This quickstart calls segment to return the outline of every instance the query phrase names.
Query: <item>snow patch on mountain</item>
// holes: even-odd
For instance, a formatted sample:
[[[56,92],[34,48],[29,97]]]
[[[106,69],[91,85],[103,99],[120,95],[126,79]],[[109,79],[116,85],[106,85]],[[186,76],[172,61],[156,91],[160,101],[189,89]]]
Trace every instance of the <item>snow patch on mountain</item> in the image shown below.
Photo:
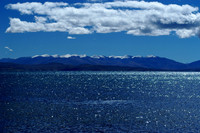
[[[149,58],[156,58],[158,56],[151,55],[149,55],[145,57]]]
[[[109,58],[122,59],[127,59],[132,57],[133,56],[125,55],[123,56],[108,56]]]
[[[32,56],[32,58],[41,57],[50,57],[50,55],[46,54],[42,54],[44,55],[38,55]]]
[[[97,56],[99,55],[94,55],[89,57],[98,59],[102,58],[105,58],[105,56],[101,55]]]
[[[155,58],[158,57],[153,55],[143,56],[133,56],[127,55],[121,56],[117,56],[111,55],[113,56],[107,56],[99,55],[87,56],[86,54],[80,55],[76,54],[72,54],[60,55],[56,54],[52,55],[45,54],[41,55],[37,55],[31,57],[33,58],[40,57],[46,57],[61,58],[67,58],[76,57],[83,58],[88,57],[97,59],[106,58],[121,59],[129,59],[133,58],[131,59],[136,58]]]
[[[77,57],[84,58],[88,56],[84,54],[84,55],[71,54],[67,54],[65,55],[61,55],[60,58],[64,58]]]

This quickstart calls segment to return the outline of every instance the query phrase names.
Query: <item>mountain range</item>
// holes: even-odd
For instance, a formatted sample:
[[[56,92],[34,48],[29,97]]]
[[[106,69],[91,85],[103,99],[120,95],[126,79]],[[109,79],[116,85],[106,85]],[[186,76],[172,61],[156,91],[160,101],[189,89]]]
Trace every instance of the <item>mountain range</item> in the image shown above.
[[[110,70],[110,71],[115,70],[120,70],[124,71],[129,70],[137,70],[146,71],[144,70],[150,71],[148,70],[155,71],[153,70],[160,71],[199,71],[200,69],[200,61],[198,61],[186,64],[174,61],[174,60],[156,56],[148,56],[144,57],[140,56],[132,56],[128,55],[122,56],[97,56],[77,55],[73,54],[73,55],[68,54],[59,56],[60,55],[49,55],[46,54],[42,55],[37,55],[30,57],[23,57],[15,59],[7,58],[0,59],[0,70],[2,71],[13,70],[21,70],[19,71],[27,70],[56,70],[60,71],[69,70]]]

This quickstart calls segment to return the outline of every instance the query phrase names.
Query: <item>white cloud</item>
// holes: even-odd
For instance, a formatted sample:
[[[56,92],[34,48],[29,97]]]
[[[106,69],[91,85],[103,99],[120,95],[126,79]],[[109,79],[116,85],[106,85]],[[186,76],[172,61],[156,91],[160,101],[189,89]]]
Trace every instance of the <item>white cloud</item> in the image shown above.
[[[6,46],[7,47],[3,47],[6,49],[10,51],[11,52],[13,52],[13,49],[10,48]]]
[[[78,3],[70,5],[67,3],[59,2],[45,2],[44,4],[37,2],[31,2],[12,4],[6,5],[7,9],[18,10],[21,14],[34,15],[35,19],[35,22],[30,22],[21,20],[18,18],[10,18],[10,27],[7,28],[6,32],[16,33],[31,32],[37,32],[41,31],[48,32],[53,32],[58,31],[63,32],[67,32],[70,34],[90,34],[95,32],[98,33],[127,32],[125,33],[130,34],[137,36],[153,36],[168,35],[172,32],[176,33],[180,38],[184,38],[194,36],[200,36],[200,17],[199,8],[188,5],[179,5],[173,4],[165,5],[161,3],[157,2],[133,1],[113,1],[115,2],[93,3]]]
[[[68,35],[67,39],[77,39],[75,37],[69,36]]]

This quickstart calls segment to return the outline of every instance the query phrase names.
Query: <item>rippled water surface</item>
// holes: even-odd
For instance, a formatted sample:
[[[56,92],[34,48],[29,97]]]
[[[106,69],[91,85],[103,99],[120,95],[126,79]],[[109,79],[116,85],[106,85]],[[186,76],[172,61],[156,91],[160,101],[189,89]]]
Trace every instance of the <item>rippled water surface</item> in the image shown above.
[[[86,132],[108,132],[112,133],[123,132],[200,132],[200,73],[184,72],[5,72],[0,74],[0,132]]]

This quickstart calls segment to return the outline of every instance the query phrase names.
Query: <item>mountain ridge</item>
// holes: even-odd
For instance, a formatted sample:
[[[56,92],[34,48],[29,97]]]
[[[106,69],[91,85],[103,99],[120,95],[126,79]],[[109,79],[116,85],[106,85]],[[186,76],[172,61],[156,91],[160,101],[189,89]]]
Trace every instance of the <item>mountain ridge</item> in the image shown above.
[[[82,55],[73,54],[59,55],[51,55],[45,54],[43,55],[37,55],[30,57],[22,57],[14,59],[8,58],[6,58],[0,59],[1,64],[2,63],[10,63],[22,65],[34,65],[55,64],[62,64],[66,66],[74,66],[89,65],[90,69],[91,69],[93,65],[94,67],[99,66],[112,66],[113,69],[114,65],[116,67],[124,67],[139,68],[151,70],[180,70],[200,70],[200,61],[193,62],[187,64],[178,62],[164,57],[154,56],[153,55],[147,56],[133,56],[129,55],[119,56],[110,56],[96,55],[92,56]]]

